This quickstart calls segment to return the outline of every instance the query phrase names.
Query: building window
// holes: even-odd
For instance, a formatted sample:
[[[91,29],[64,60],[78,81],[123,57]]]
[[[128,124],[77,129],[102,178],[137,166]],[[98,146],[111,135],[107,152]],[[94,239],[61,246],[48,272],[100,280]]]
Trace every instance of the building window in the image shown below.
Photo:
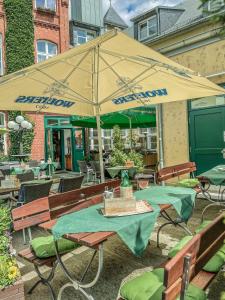
[[[143,40],[147,38],[151,37],[155,35],[157,35],[158,31],[157,20],[157,16],[154,16],[140,23],[139,24],[138,33],[139,31],[139,40]]]
[[[7,145],[6,134],[0,134],[0,154],[3,155],[7,155]],[[1,112],[0,113],[0,128],[4,128],[6,127],[5,120],[5,114]]]
[[[36,8],[40,8],[53,11],[56,11],[56,0],[36,0]]]
[[[225,0],[209,0],[208,2],[204,3],[203,8],[206,12],[217,12],[222,8],[225,6]]]
[[[3,44],[2,39],[2,35],[0,32],[0,75],[3,75]]]
[[[96,32],[91,30],[82,29],[78,28],[74,28],[73,33],[73,41],[74,45],[80,45],[85,43],[95,38],[96,36]]]
[[[39,40],[38,42],[37,40],[37,62],[45,61],[46,60],[56,55],[57,53],[57,45],[51,42],[43,40]]]

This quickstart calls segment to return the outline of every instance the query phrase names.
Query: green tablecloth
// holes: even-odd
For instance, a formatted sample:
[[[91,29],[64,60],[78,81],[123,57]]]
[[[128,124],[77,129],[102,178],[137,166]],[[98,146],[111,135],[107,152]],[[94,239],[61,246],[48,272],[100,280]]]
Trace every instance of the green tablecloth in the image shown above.
[[[14,175],[23,174],[29,171],[30,170],[32,170],[34,172],[34,176],[37,177],[38,177],[38,176],[40,172],[40,167],[33,167],[26,169],[24,169],[20,167],[15,167],[11,169],[11,173],[12,173],[16,174]]]
[[[120,217],[107,218],[102,215],[98,210],[103,204],[99,204],[65,216],[61,217],[53,228],[53,234],[55,239],[58,239],[62,236],[67,233],[95,232],[107,231],[111,231],[116,232],[133,253],[138,256],[142,255],[143,252],[147,246],[149,238],[153,229],[154,229],[154,225],[159,214],[160,210],[159,205],[154,205],[154,212],[130,216]]]
[[[112,178],[114,178],[119,175],[120,171],[123,170],[128,170],[128,173],[130,177],[133,177],[135,174],[137,168],[136,167],[128,168],[127,169],[123,166],[115,166],[117,167],[112,167],[106,168],[106,169],[111,177]]]
[[[49,163],[47,162],[43,162],[45,163],[41,163],[39,166],[41,171],[42,169],[42,171],[46,170],[46,174],[48,175],[52,175],[57,167],[58,167],[58,162],[53,162]]]
[[[58,239],[65,234],[70,233],[92,232],[113,231],[117,233],[124,242],[135,255],[140,256],[147,247],[150,236],[155,224],[160,211],[158,204],[169,203],[173,205],[179,214],[186,218],[190,215],[192,208],[191,204],[193,204],[195,197],[195,193],[192,189],[172,187],[152,187],[146,190],[134,193],[137,199],[146,200],[151,204],[154,210],[154,212],[137,215],[121,217],[107,218],[100,214],[98,210],[103,204],[93,206],[71,214],[59,218],[52,231],[55,239]]]
[[[197,176],[198,177],[204,177],[208,179],[212,184],[217,186],[218,185],[222,185],[225,180],[225,165],[219,165]],[[222,169],[223,167],[224,171],[220,170],[221,167]]]
[[[195,203],[195,199],[196,193],[193,189],[189,188],[178,187],[170,186],[153,186],[149,188],[144,190],[135,192],[135,196],[137,200],[145,200],[152,205],[153,204],[170,204],[174,207],[178,214],[182,219],[182,220],[187,221],[190,217],[192,213],[193,207]]]

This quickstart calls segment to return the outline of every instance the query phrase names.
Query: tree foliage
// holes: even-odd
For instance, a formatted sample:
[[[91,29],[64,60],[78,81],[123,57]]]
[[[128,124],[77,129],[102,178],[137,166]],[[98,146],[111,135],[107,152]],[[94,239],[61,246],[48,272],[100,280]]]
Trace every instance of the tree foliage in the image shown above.
[[[33,11],[33,0],[4,0],[4,11],[5,9],[7,23],[6,30],[5,42],[6,46],[6,69],[8,74],[19,70],[29,66],[34,63],[34,34]],[[29,130],[23,134],[22,141],[23,143],[24,153],[30,153],[33,140],[34,136],[34,130]],[[17,132],[10,132],[10,155],[17,154],[19,153],[19,137]],[[12,111],[8,114],[9,116],[9,120],[14,120],[17,115],[21,114],[21,112],[16,111]],[[29,118],[23,114],[26,119]]]
[[[214,9],[210,10],[207,9],[209,1],[209,0],[201,0],[201,8],[203,8],[204,12],[205,13],[212,16],[211,20],[212,20],[213,23],[219,23],[221,24],[221,28],[220,32],[224,37],[225,33],[225,5],[222,4],[222,0],[210,0],[212,7],[212,4]]]

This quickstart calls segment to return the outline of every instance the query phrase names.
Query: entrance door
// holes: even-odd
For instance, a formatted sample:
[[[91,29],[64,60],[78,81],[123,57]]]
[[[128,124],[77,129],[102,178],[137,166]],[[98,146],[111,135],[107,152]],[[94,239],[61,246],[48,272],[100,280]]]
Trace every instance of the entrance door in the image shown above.
[[[225,106],[220,107],[212,108],[196,110],[190,112],[190,151],[191,161],[196,162],[197,166],[197,174],[201,173],[208,170],[213,167],[220,164],[225,164],[225,161],[221,152],[225,147]]]

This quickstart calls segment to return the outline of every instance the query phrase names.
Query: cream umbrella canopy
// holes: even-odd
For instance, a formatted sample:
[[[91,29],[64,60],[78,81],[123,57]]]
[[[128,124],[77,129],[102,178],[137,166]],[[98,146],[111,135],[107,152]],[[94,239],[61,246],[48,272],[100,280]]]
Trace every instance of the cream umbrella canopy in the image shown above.
[[[102,141],[100,131],[100,115],[112,112],[150,104],[156,104],[222,94],[225,90],[219,87],[203,77],[189,69],[185,68],[120,32],[113,30],[85,44],[43,62],[6,76],[0,80],[0,110],[38,111],[63,114],[86,116],[96,116],[98,131],[100,157],[102,158]],[[101,171],[103,180],[103,162],[100,158]]]

